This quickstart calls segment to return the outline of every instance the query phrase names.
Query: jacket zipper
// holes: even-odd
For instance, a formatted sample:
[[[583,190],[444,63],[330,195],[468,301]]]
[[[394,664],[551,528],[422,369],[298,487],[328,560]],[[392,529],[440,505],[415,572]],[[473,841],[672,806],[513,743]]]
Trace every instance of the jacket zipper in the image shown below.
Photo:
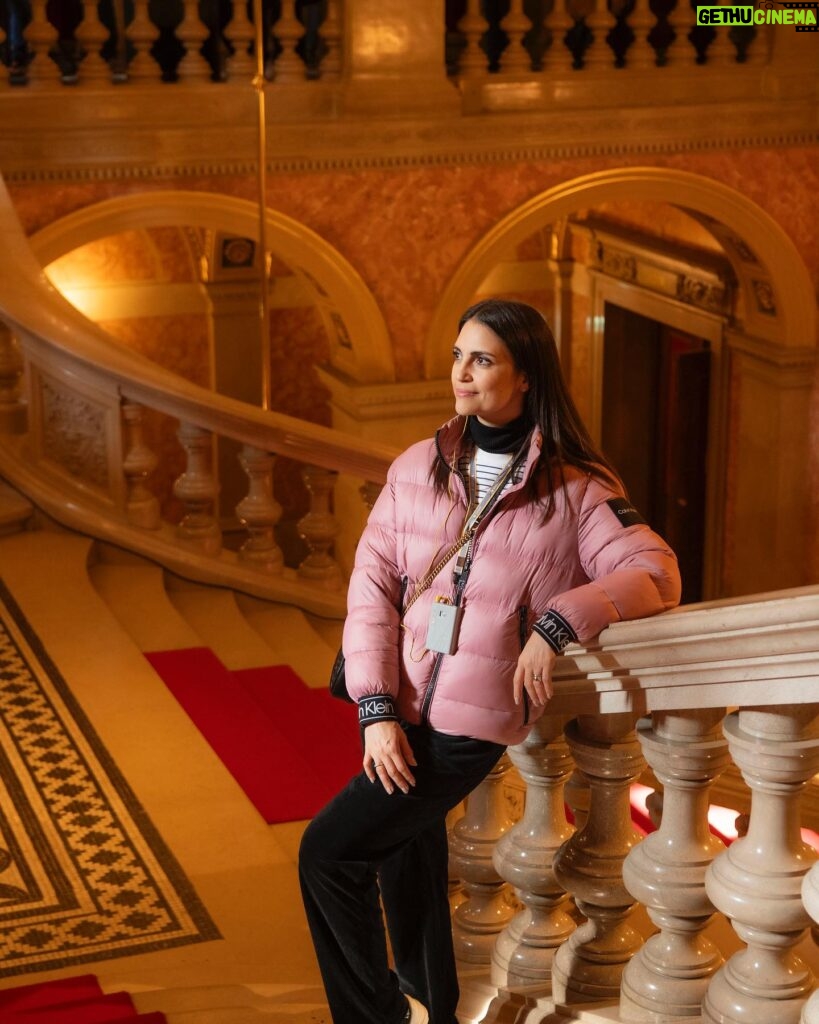
[[[421,724],[429,725],[429,710],[435,692],[444,654],[438,652],[424,696],[421,711]],[[453,602],[455,606],[459,606],[468,576],[471,560],[470,554],[457,583]]]
[[[528,609],[525,605],[518,608],[519,624],[519,635],[521,651],[523,650],[527,639],[526,635],[527,629]],[[523,721],[524,726],[528,724],[530,710],[528,694],[524,686],[522,693],[524,714]]]

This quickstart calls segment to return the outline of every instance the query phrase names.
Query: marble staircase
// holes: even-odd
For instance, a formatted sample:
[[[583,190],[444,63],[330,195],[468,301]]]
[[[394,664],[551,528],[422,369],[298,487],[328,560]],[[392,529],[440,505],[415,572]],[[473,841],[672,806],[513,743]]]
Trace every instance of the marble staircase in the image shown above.
[[[214,588],[187,583],[145,560],[58,527],[7,491],[0,495],[0,522],[10,527],[0,533],[0,575],[71,688],[110,753],[212,915],[223,940],[91,964],[105,991],[129,990],[140,1012],[163,1011],[170,1024],[329,1024],[329,1018],[298,895],[296,856],[304,821],[269,827],[260,817],[144,658],[143,651],[208,645],[232,669],[288,662],[312,685],[322,685],[340,637],[340,622],[310,622],[306,616]],[[39,971],[36,980],[70,976],[79,969]],[[3,988],[33,980],[27,977],[3,981]]]

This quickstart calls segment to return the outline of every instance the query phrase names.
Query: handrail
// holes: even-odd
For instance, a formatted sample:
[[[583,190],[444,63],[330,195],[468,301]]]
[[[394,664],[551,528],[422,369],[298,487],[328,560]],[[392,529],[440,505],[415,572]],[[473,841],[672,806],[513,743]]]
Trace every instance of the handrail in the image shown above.
[[[36,351],[51,347],[60,351],[62,359],[95,376],[103,376],[115,382],[123,398],[142,403],[179,419],[277,454],[381,483],[398,450],[387,445],[369,441],[281,413],[261,410],[171,375],[145,357],[123,348],[67,301],[47,279],[32,252],[3,181],[0,176],[0,275],[4,283],[0,299],[0,316]]]

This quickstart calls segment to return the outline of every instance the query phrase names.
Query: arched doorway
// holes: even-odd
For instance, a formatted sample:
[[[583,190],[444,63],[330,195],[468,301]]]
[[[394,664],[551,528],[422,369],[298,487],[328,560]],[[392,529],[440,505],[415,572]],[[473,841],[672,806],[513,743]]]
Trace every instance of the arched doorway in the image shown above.
[[[583,411],[598,436],[601,432],[607,302],[706,340],[712,349],[703,562],[703,596],[710,598],[782,588],[809,582],[810,495],[805,467],[809,464],[808,421],[816,341],[816,312],[809,275],[793,243],[763,210],[736,191],[700,175],[657,168],[630,168],[593,173],[544,192],[508,215],[483,237],[451,279],[433,320],[426,348],[426,371],[433,378],[449,373],[442,337],[454,336],[456,316],[476,295],[507,291],[496,268],[539,233],[550,230],[553,248],[543,260],[557,284],[551,291],[552,308],[543,310],[555,325],[564,358],[571,364],[573,334],[584,333],[588,365],[568,368]],[[584,326],[572,325],[565,296],[571,296],[572,282],[562,278],[569,255],[560,248],[566,225],[583,213],[619,203],[663,205],[680,211],[705,231],[730,272],[732,295],[729,303],[705,302],[700,291],[678,285],[678,293],[662,295],[662,289],[640,288],[639,252],[597,236]]]

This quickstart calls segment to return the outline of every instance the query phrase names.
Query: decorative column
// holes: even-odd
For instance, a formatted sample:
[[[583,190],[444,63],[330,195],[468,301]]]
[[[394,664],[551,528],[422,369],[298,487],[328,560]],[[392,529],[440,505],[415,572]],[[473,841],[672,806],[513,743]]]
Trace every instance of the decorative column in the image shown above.
[[[484,780],[467,798],[466,813],[454,826],[450,846],[450,869],[461,881],[466,898],[455,910],[452,923],[455,954],[460,961],[473,964],[489,964],[496,938],[509,922],[515,911],[506,899],[507,886],[494,867],[493,854],[497,842],[513,824],[504,792],[504,778],[511,766],[508,756],[504,755]]]
[[[79,67],[79,79],[81,83],[99,84],[101,82],[111,82],[111,68],[101,54],[102,47],[110,34],[99,18],[98,3],[85,0],[83,7],[84,16],[75,33],[77,40],[81,43],[85,53]]]
[[[719,66],[736,63],[736,48],[730,38],[731,26],[723,25],[714,27],[715,35],[708,47],[706,53],[706,63],[711,66]],[[722,6],[729,7],[733,6],[732,0],[717,0]]]
[[[176,72],[179,80],[209,80],[212,75],[211,67],[201,52],[201,47],[210,34],[200,17],[198,0],[184,0],[184,12],[182,20],[176,28],[176,35],[185,47],[185,53],[177,65]]]
[[[562,735],[564,719],[546,715],[539,719],[524,742],[508,749],[508,755],[526,784],[525,810],[522,819],[502,836],[495,848],[493,862],[498,875],[512,886],[523,908],[497,938],[492,955],[491,981],[494,985],[508,987],[547,982],[551,979],[551,964],[554,952],[575,929],[575,922],[565,906],[570,897],[556,881],[553,869],[554,854],[574,831],[566,818],[564,803],[564,785],[573,770],[571,755]]]
[[[184,505],[185,513],[177,528],[177,536],[184,545],[210,555],[216,555],[221,551],[222,541],[221,532],[213,513],[219,490],[218,484],[211,470],[212,448],[212,433],[193,424],[181,423],[177,435],[186,453],[187,463],[186,471],[174,482],[173,493]]]
[[[586,16],[585,21],[587,28],[592,32],[592,38],[583,55],[583,68],[589,71],[613,69],[614,61],[614,54],[607,40],[607,35],[616,24],[616,19],[610,10],[608,4],[609,0],[592,0],[593,6],[591,13]]]
[[[628,69],[643,71],[655,67],[657,62],[657,55],[649,40],[649,36],[656,23],[656,19],[651,10],[649,0],[635,0],[634,6],[628,20],[628,24],[634,34],[634,38],[626,53],[626,65]]]
[[[326,49],[320,68],[321,77],[326,80],[336,80],[340,77],[342,68],[342,55],[341,51],[342,27],[340,8],[340,0],[328,0],[325,17],[321,27],[321,36],[324,42]]]
[[[305,29],[297,16],[295,0],[282,0],[280,16],[274,27],[275,34],[281,47],[281,51],[275,61],[273,72],[274,80],[279,83],[304,81],[306,73],[305,65],[296,49]]]
[[[576,23],[569,10],[571,0],[554,0],[554,5],[550,14],[544,23],[551,35],[551,42],[548,50],[544,58],[544,66],[552,71],[563,72],[572,70],[574,65],[574,56],[566,41],[566,37]]]
[[[35,82],[54,81],[58,76],[58,70],[49,53],[51,47],[57,40],[57,32],[48,19],[46,11],[47,0],[31,0],[31,19],[25,31],[25,36],[32,58],[23,72],[26,82]]]
[[[724,708],[704,711],[658,712],[638,724],[638,735],[646,759],[663,787],[662,816],[658,830],[648,835],[628,853],[623,870],[624,884],[633,897],[646,907],[649,917],[659,930],[634,956],[623,972],[620,1005],[620,1021],[658,1022],[669,1018],[698,1017],[708,983],[724,960],[719,950],[703,933],[715,910],[705,892],[705,869],[725,845],[709,830],[708,813],[710,785],[729,763],[728,747],[721,730]]]
[[[299,534],[309,547],[310,553],[298,567],[298,574],[308,580],[320,583],[330,589],[336,589],[342,585],[342,575],[339,565],[329,552],[338,531],[338,522],[330,510],[330,500],[338,475],[337,471],[329,470],[314,466],[305,466],[300,473],[310,495],[310,511],[297,522]]]
[[[362,500],[367,508],[368,512],[371,512],[378,497],[383,488],[382,484],[377,483],[370,481],[366,481],[359,489]]]
[[[481,0],[468,0],[466,12],[458,23],[458,29],[466,40],[466,45],[460,56],[459,67],[459,73],[463,76],[477,77],[488,73],[487,56],[480,46],[481,39],[489,27],[489,22],[481,12]]]
[[[697,51],[690,41],[689,36],[696,23],[696,13],[689,0],[676,0],[676,4],[667,16],[669,24],[674,32],[674,40],[667,49],[665,57],[665,66],[695,64],[697,59]]]
[[[509,11],[500,23],[500,28],[507,34],[508,44],[501,55],[500,60],[500,71],[505,73],[518,74],[531,72],[532,66],[531,57],[524,45],[524,37],[531,27],[530,21],[523,12],[523,0],[511,0]]]
[[[245,444],[238,459],[249,480],[249,491],[236,507],[236,516],[243,527],[248,531],[249,537],[240,548],[239,556],[242,561],[268,574],[281,573],[284,563],[283,554],[276,541],[274,530],[282,514],[282,508],[273,495],[273,468],[276,456]]]
[[[153,42],[157,38],[158,32],[150,18],[148,8],[149,0],[134,0],[134,14],[127,31],[128,38],[135,48],[135,52],[128,65],[127,76],[129,81],[136,81],[157,80],[160,76],[159,66],[150,53]]]
[[[126,516],[130,524],[145,529],[159,529],[161,522],[159,502],[148,486],[148,482],[158,463],[157,455],[145,444],[143,431],[144,419],[144,407],[137,403],[125,400],[121,406],[125,429],[125,454],[123,460],[123,472],[126,479]]]
[[[256,61],[251,49],[251,45],[255,37],[254,25],[248,16],[246,0],[232,0],[232,17],[227,27],[228,38],[233,48],[233,52],[228,61],[228,77],[236,79],[250,79],[256,74]]]
[[[7,433],[20,433],[25,431],[26,419],[26,407],[21,398],[21,380],[24,368],[24,362],[16,339],[6,324],[0,323],[0,431]]]
[[[635,718],[630,713],[579,717],[566,727],[566,739],[578,768],[589,781],[590,799],[587,822],[556,853],[554,871],[557,882],[573,895],[578,910],[587,919],[557,951],[552,967],[552,990],[555,1003],[594,1002],[619,998],[622,969],[643,941],[630,922],[635,904],[623,882],[622,867],[626,856],[639,839],[630,817],[629,787],[639,776],[645,764],[634,731]]]
[[[816,853],[801,840],[798,802],[805,785],[819,770],[819,704],[741,710],[728,716],[724,727],[732,756],[753,794],[747,835],[736,840],[709,868],[706,878],[707,893],[713,904],[729,918],[734,929],[747,948],[733,955],[710,983],[702,1008],[702,1024],[744,1024],[751,1021],[797,1024],[814,980],[808,965],[793,950],[811,923],[801,899],[802,880],[816,858]]]
[[[804,906],[815,923],[819,924],[819,863],[815,863],[804,877],[801,889]],[[819,988],[817,988],[808,1000],[803,1009],[799,1024],[819,1024]]]

